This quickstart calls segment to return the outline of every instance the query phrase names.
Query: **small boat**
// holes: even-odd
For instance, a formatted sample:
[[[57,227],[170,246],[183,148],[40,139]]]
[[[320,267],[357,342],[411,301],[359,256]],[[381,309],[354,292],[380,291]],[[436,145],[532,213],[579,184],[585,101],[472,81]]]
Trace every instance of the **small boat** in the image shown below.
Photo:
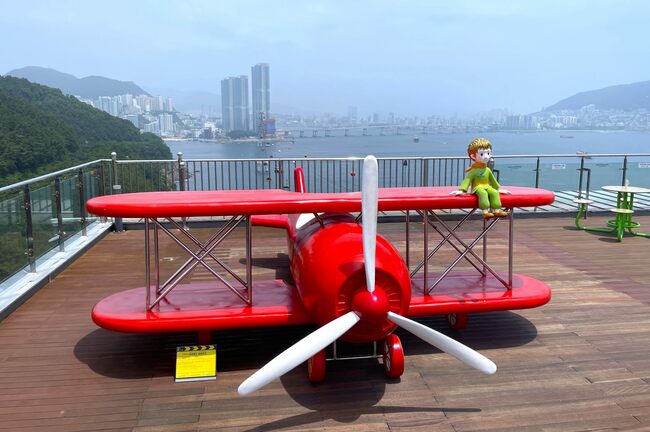
[[[580,156],[586,159],[591,159],[591,157],[588,152],[580,150],[579,149],[576,153],[576,155]]]
[[[571,135],[560,135],[560,138],[567,139],[572,139],[575,137]]]
[[[413,142],[417,143],[419,142],[419,138],[416,134],[413,138]]]

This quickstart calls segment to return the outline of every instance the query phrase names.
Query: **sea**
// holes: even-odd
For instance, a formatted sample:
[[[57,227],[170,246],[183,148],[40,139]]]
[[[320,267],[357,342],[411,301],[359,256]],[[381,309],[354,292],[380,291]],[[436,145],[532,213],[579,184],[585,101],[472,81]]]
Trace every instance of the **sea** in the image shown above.
[[[166,141],[174,155],[182,151],[184,159],[233,159],[238,158],[249,159],[274,157],[279,158],[299,158],[308,157],[321,158],[364,157],[370,153],[378,157],[420,157],[465,156],[467,146],[472,139],[478,136],[484,136],[492,142],[495,157],[502,155],[575,154],[581,152],[596,154],[626,154],[635,153],[650,154],[650,132],[604,131],[540,131],[538,132],[496,132],[479,134],[475,133],[421,134],[406,133],[399,135],[361,135],[295,138],[265,145],[265,141],[220,143],[193,141]]]
[[[339,131],[340,135],[286,139],[280,141],[262,140],[246,142],[228,142],[224,143],[168,140],[167,144],[175,156],[181,151],[184,159],[290,159],[292,164],[303,158],[330,158],[363,157],[370,154],[380,157],[400,158],[415,157],[467,157],[466,149],[470,141],[477,136],[484,136],[492,142],[495,164],[503,184],[523,186],[538,186],[557,191],[575,190],[579,187],[586,190],[588,181],[592,190],[605,185],[620,185],[627,179],[632,185],[650,187],[650,132],[622,131],[565,131],[558,131],[470,133],[417,134],[404,132],[399,135],[372,135],[364,136],[359,132],[345,136]],[[597,154],[640,154],[627,159],[626,169],[622,170],[624,157],[591,157]],[[549,155],[540,159],[539,170],[536,165],[538,158],[500,158],[505,155]],[[588,170],[583,171],[582,182],[580,187],[580,171],[581,161]],[[438,182],[444,184],[460,181],[452,176],[448,180]],[[440,164],[437,169],[447,169]],[[570,155],[564,157],[550,155]]]

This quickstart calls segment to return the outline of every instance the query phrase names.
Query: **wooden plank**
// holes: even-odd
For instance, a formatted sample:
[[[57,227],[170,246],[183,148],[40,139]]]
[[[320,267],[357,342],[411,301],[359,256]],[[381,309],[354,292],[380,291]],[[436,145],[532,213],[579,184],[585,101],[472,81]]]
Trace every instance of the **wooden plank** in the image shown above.
[[[608,235],[574,230],[572,217],[523,218],[515,223],[515,270],[545,281],[554,289],[551,303],[539,309],[471,316],[468,328],[460,332],[450,331],[441,317],[422,318],[422,322],[466,343],[494,360],[500,368],[495,376],[484,376],[400,330],[406,354],[406,370],[401,380],[386,380],[377,361],[363,360],[328,363],[328,380],[317,387],[307,383],[302,366],[248,398],[236,397],[237,385],[279,351],[311,330],[299,327],[220,332],[216,336],[220,371],[216,382],[173,384],[174,347],[196,342],[196,334],[146,335],[117,334],[96,328],[88,314],[94,302],[114,292],[143,284],[142,230],[109,235],[0,324],[0,430],[84,431],[91,430],[176,431],[199,430],[403,430],[458,431],[462,430],[549,431],[650,428],[650,281],[647,277],[647,238],[627,237],[620,244]],[[280,230],[254,228],[255,278],[288,277],[285,240]],[[507,225],[497,225],[490,234],[489,260],[499,269],[505,268]],[[234,266],[243,266],[243,229],[224,242],[221,258]],[[168,240],[161,239],[162,273],[169,274],[183,253]],[[403,252],[405,247],[402,224],[386,223],[378,227]],[[456,254],[447,245],[432,262],[433,268]],[[597,214],[589,218],[589,226],[603,226],[610,216]],[[483,223],[479,217],[468,221],[467,231],[474,234]],[[634,216],[644,229],[650,232],[650,216]],[[193,234],[205,239],[210,235],[207,229],[193,229]],[[415,223],[411,234],[413,243],[420,233]],[[200,271],[189,278],[205,279],[205,272]],[[413,260],[419,254],[411,249]]]

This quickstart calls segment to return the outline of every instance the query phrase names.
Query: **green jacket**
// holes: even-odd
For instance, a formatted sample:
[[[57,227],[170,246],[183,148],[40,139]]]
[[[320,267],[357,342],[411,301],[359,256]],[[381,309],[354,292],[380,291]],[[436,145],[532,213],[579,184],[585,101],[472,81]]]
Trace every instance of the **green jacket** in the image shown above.
[[[489,167],[483,168],[474,168],[467,173],[459,188],[462,191],[467,192],[471,184],[472,190],[476,190],[477,188],[490,186],[495,189],[498,190],[500,186]]]

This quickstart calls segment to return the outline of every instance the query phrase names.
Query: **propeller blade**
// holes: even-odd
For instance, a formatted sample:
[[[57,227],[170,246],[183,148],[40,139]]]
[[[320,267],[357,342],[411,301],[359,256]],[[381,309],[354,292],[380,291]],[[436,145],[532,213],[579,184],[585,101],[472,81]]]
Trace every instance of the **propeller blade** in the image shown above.
[[[375,262],[377,227],[378,191],[378,168],[377,159],[373,156],[368,156],[364,159],[362,193],[362,225],[363,247],[367,288],[369,292],[375,291]]]
[[[252,375],[241,384],[238,389],[238,393],[242,396],[247,395],[259,389],[304,362],[336,340],[358,322],[361,318],[354,312],[348,312],[313,332],[280,354]]]
[[[432,345],[486,374],[494,374],[498,367],[490,360],[486,357],[463,344],[419,323],[389,311],[388,314],[388,319]]]

